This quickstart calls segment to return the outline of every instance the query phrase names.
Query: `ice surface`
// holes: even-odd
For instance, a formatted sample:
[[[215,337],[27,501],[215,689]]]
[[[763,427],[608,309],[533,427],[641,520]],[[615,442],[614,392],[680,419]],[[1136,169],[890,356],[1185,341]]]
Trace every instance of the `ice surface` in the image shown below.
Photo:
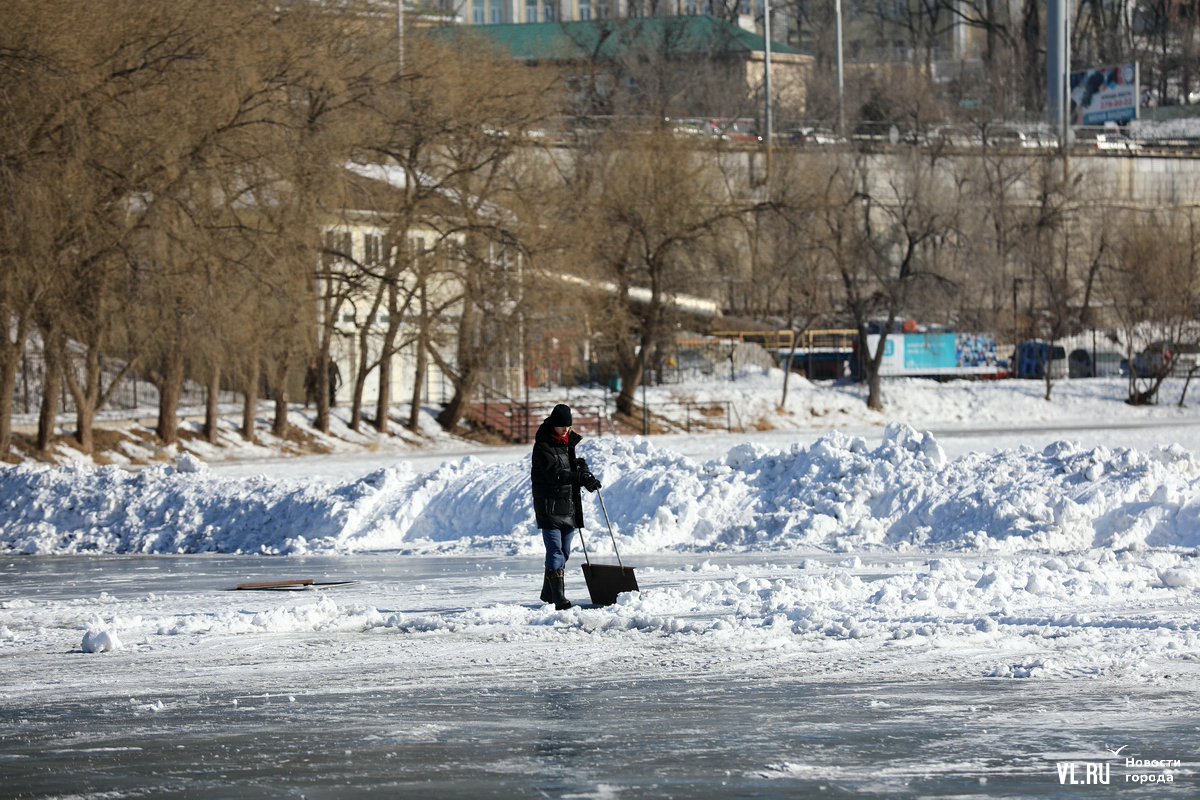
[[[1194,589],[1163,585],[1158,572],[1192,568],[1187,553],[1095,553],[1072,555],[889,557],[724,555],[639,557],[641,591],[608,608],[551,609],[536,602],[537,559],[376,555],[280,558],[256,556],[71,556],[18,558],[2,568],[9,599],[0,646],[7,681],[0,697],[0,727],[7,791],[164,796],[367,796],[378,791],[426,796],[796,797],[828,791],[871,797],[968,796],[1062,796],[1057,763],[1100,763],[1109,748],[1126,747],[1121,756],[1180,760],[1171,786],[1157,786],[1153,796],[1195,796],[1197,617]],[[224,591],[237,583],[280,574],[360,579],[356,587],[283,594]],[[80,651],[80,631],[102,629],[127,646],[95,655]],[[1114,785],[1144,771],[1110,758]],[[582,579],[572,567],[567,587],[582,600]]]
[[[1017,419],[1034,407],[1008,397],[1009,418],[983,389],[957,390],[997,432],[934,433],[903,424],[817,433],[795,442],[767,434],[586,440],[582,452],[599,476],[626,563],[635,567],[642,590],[609,607],[556,611],[538,602],[541,547],[532,527],[525,451],[397,461],[337,456],[342,479],[296,477],[322,468],[321,460],[265,463],[251,477],[186,459],[133,474],[113,468],[20,466],[0,474],[0,758],[6,795],[97,797],[488,797],[1092,796],[1061,778],[1107,764],[1110,793],[1138,790],[1150,796],[1197,797],[1200,667],[1200,577],[1197,463],[1183,442],[1193,429],[1164,427],[1169,408],[1142,426],[1097,415],[1086,435],[1023,434]],[[239,583],[297,578],[361,581],[344,588],[283,593],[228,591]],[[588,499],[593,559],[613,560],[595,496]],[[569,564],[568,594],[586,600],[576,553]],[[1168,767],[1127,766],[1126,760],[1179,762]]]

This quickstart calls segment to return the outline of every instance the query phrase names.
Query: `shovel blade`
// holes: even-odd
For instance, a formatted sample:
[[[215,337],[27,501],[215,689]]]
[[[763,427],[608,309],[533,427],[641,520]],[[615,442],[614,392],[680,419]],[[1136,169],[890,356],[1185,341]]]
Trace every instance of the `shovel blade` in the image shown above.
[[[583,564],[582,568],[591,600],[594,605],[603,606],[614,604],[619,593],[639,591],[633,568],[614,565],[594,564]]]

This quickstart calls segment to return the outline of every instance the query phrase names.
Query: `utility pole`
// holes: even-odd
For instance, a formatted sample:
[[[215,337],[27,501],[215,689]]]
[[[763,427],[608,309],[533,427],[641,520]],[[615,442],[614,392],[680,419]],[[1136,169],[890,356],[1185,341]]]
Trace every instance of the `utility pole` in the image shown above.
[[[1047,109],[1051,126],[1059,138],[1060,147],[1065,154],[1068,144],[1067,138],[1069,123],[1069,76],[1070,66],[1069,21],[1068,16],[1069,0],[1047,0]]]
[[[404,11],[403,4],[404,0],[397,0],[398,28],[398,56],[399,74],[403,74],[405,60],[404,43]]]
[[[772,100],[771,65],[771,13],[770,0],[764,0],[764,83],[765,99],[764,122],[765,127],[764,140],[768,155],[768,179],[770,176],[770,154],[772,145],[773,129]]]
[[[836,59],[838,106],[838,127],[837,132],[839,136],[845,136],[844,72],[843,49],[843,24],[841,0],[835,0]]]

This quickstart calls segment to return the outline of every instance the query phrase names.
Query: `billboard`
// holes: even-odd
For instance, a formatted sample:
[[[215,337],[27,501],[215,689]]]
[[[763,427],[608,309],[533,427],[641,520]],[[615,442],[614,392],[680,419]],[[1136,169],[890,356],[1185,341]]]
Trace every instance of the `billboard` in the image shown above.
[[[1072,73],[1070,77],[1070,93],[1071,123],[1075,125],[1102,125],[1108,121],[1121,122],[1138,118],[1139,80],[1138,66],[1135,62],[1120,65],[1105,67]]]

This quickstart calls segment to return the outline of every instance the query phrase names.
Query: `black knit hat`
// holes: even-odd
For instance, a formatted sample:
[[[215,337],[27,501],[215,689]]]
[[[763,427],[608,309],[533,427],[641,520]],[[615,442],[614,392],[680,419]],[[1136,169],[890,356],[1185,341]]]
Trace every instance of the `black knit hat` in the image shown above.
[[[570,407],[564,404],[559,404],[555,406],[547,420],[552,427],[570,427],[572,424],[572,413]]]

